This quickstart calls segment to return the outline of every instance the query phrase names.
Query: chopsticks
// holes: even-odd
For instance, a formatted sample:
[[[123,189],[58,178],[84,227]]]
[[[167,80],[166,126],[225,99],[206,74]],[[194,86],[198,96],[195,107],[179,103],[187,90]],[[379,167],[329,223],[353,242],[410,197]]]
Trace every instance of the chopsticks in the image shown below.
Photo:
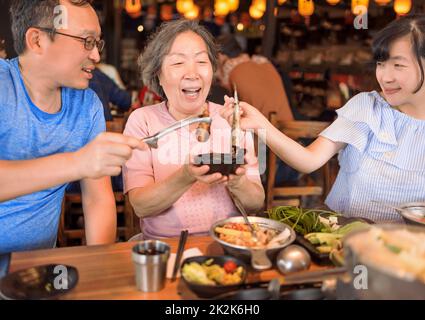
[[[185,230],[181,231],[178,247],[175,262],[173,272],[171,280],[173,282],[176,280],[177,272],[180,266],[180,261],[182,257],[184,250],[184,249],[188,234],[188,230]]]

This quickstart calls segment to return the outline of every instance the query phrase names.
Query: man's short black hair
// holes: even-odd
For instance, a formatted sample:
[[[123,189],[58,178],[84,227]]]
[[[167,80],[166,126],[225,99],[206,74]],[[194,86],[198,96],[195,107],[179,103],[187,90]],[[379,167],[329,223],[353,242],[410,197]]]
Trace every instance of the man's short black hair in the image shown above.
[[[37,26],[41,26],[49,28],[53,28],[53,23],[55,16],[54,10],[56,6],[60,5],[60,0],[13,0],[11,6],[10,11],[12,31],[14,43],[14,47],[18,55],[22,54],[26,48],[26,43],[25,38],[27,30],[31,27]],[[82,6],[91,5],[92,0],[66,0],[70,3],[77,6]]]

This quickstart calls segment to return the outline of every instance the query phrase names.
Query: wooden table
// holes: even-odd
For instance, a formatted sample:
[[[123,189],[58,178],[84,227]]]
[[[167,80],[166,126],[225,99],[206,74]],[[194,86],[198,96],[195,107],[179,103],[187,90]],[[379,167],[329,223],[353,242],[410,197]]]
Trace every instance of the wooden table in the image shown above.
[[[45,264],[71,265],[77,268],[79,273],[79,281],[77,287],[72,291],[61,298],[66,299],[118,299],[159,300],[196,299],[197,297],[189,290],[181,279],[172,282],[167,279],[165,288],[159,292],[151,293],[144,293],[136,290],[134,266],[131,257],[131,249],[137,242],[124,242],[110,245],[71,247],[13,253],[9,272]],[[208,236],[189,236],[187,241],[185,249],[198,248],[206,255],[218,255],[223,254],[222,248]],[[268,281],[281,275],[275,268],[267,271],[249,273],[247,282]],[[178,237],[164,240],[170,245],[172,253],[176,253],[178,244]],[[329,268],[312,265],[310,270]]]

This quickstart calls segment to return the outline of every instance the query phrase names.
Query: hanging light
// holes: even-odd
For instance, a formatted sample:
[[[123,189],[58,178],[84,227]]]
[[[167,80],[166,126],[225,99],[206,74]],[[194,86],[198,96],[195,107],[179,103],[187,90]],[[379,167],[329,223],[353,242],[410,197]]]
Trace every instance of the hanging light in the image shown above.
[[[384,6],[391,2],[391,0],[375,0],[375,4],[376,3],[380,6]]]
[[[313,0],[298,0],[298,11],[301,16],[311,16],[314,12],[314,4]]]
[[[233,12],[237,10],[239,6],[239,0],[227,0],[227,1],[229,8],[230,12]]]
[[[408,13],[411,9],[411,4],[412,6],[411,0],[395,0],[394,3],[394,11],[399,15],[404,15]]]
[[[252,4],[251,5],[249,8],[249,15],[254,19],[260,19],[264,15],[264,11],[259,10],[257,7]]]
[[[194,5],[193,0],[177,0],[176,4],[176,8],[179,13],[182,14],[183,14],[188,11],[191,10]]]
[[[192,8],[184,13],[184,17],[187,19],[192,20],[197,19],[199,15],[199,6],[195,5],[193,5]]]
[[[282,5],[286,2],[288,1],[286,0],[278,0],[278,5]]]
[[[160,6],[160,16],[161,20],[165,21],[169,21],[173,19],[173,6],[169,4],[164,4]]]
[[[140,13],[141,13],[142,5],[142,4],[141,0],[126,0],[125,3],[125,8],[126,12],[130,15],[136,15]]]
[[[355,15],[363,14],[366,13],[362,11],[363,7],[365,7],[367,11],[369,0],[352,0],[352,7],[351,5],[352,13]]]
[[[258,10],[264,13],[266,10],[266,0],[253,0],[251,6],[255,7]]]
[[[337,4],[341,1],[339,0],[326,0],[328,4],[332,5],[336,5]]]
[[[228,2],[225,0],[215,0],[214,9],[214,14],[217,16],[225,16],[229,13],[230,9]]]

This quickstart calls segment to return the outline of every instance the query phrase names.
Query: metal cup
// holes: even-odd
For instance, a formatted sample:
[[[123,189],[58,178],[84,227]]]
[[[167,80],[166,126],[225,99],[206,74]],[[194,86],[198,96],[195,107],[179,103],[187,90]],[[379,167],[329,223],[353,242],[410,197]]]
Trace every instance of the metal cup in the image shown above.
[[[132,248],[132,257],[135,267],[137,289],[144,292],[154,292],[159,291],[164,288],[165,284],[167,264],[170,253],[170,248],[168,244],[158,240],[146,240],[140,242]]]

